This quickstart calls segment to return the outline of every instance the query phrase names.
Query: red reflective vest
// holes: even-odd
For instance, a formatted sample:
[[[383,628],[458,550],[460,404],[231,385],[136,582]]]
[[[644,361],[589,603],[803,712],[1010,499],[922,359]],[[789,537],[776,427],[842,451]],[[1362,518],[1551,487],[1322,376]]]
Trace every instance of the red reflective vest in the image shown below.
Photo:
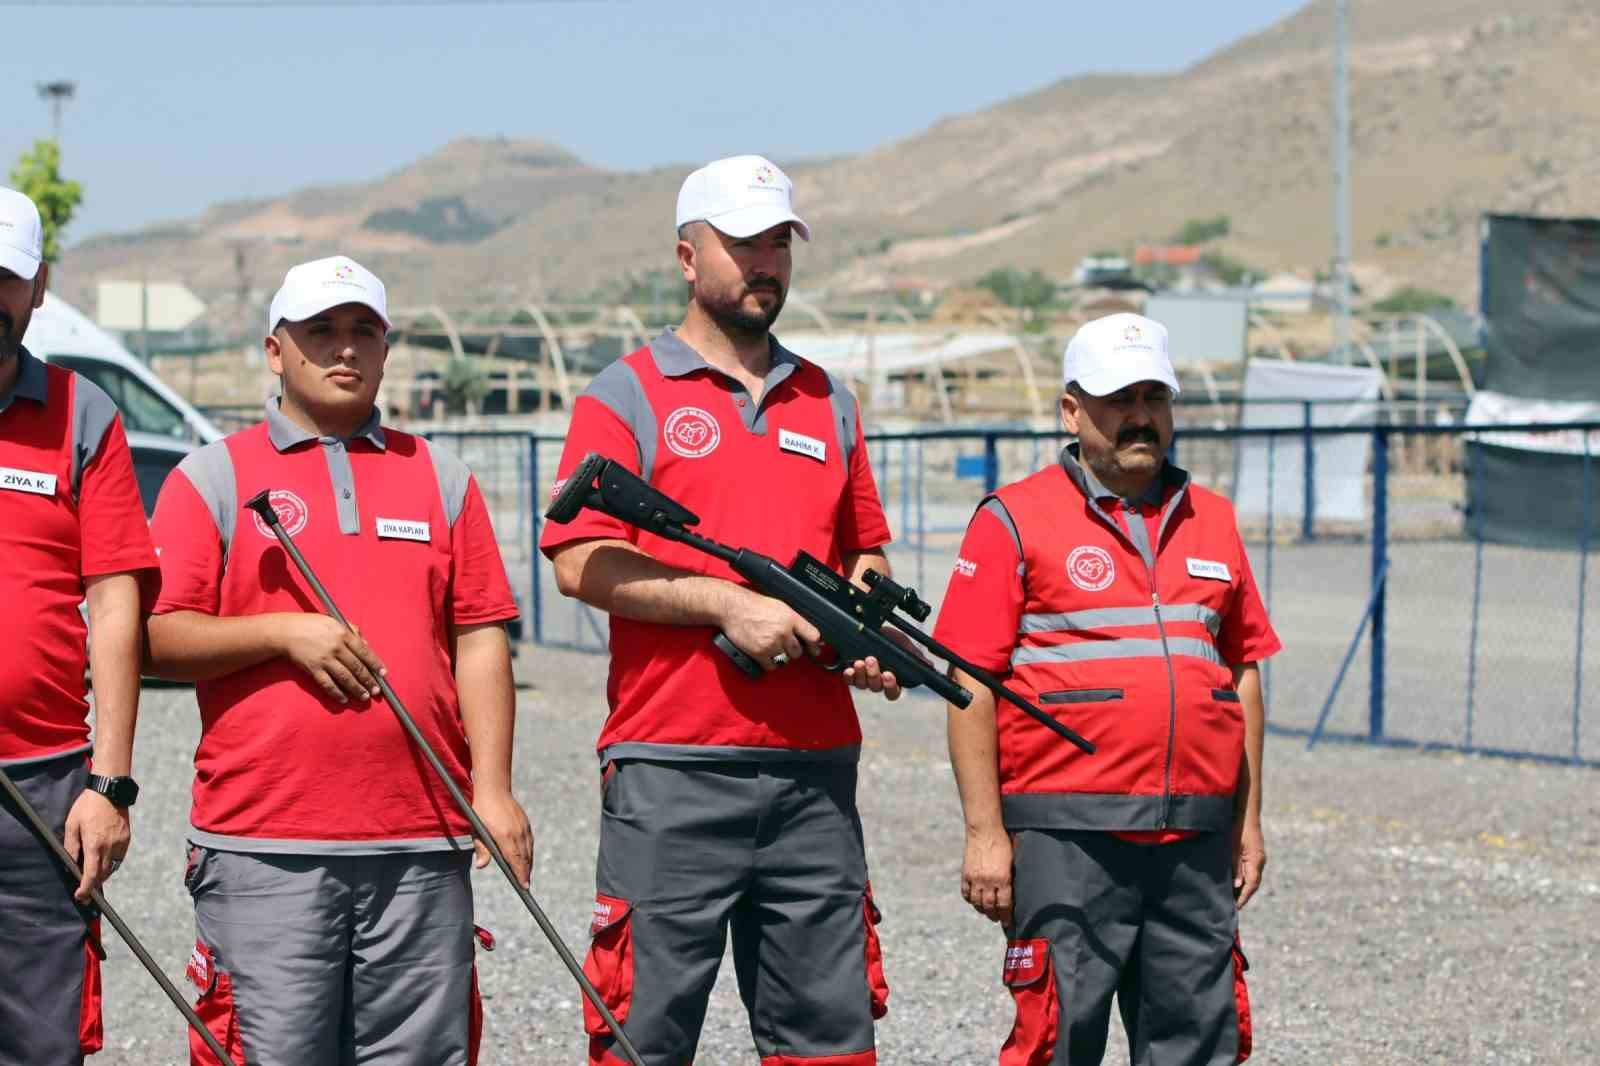
[[[1087,756],[1005,702],[997,706],[1003,816],[1008,826],[1112,830],[1184,829],[1213,830],[1230,827],[1244,740],[1242,705],[1216,641],[1224,619],[1237,609],[1260,611],[1231,504],[1170,466],[1165,470],[1168,491],[1150,561],[1119,523],[1086,493],[1076,464],[1056,464],[997,491],[994,497],[1008,518],[1024,569],[1024,605],[1011,664],[1013,688],[1097,744],[1097,753]]]

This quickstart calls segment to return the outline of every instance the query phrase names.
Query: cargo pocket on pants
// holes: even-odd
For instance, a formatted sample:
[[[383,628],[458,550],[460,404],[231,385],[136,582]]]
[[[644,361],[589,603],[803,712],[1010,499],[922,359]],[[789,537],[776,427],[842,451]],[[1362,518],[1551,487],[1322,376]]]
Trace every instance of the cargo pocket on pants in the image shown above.
[[[476,963],[474,962],[471,972],[470,987],[468,1047],[468,1066],[476,1066],[480,1050],[484,1019]],[[474,936],[479,946],[486,951],[493,951],[495,946],[493,934],[480,926],[474,926]]]
[[[84,969],[79,1018],[79,1043],[81,1052],[85,1055],[95,1054],[103,1049],[104,1043],[102,1012],[101,962],[106,956],[101,940],[101,919],[97,914],[88,924],[84,939]]]
[[[877,928],[882,919],[881,911],[875,903],[869,882],[864,890],[863,901],[865,932],[865,961],[867,982],[869,990],[871,1015],[874,1020],[881,1019],[886,1015],[890,991],[885,976],[881,944]]]
[[[186,968],[187,975],[200,992],[193,1008],[210,1033],[223,1048],[235,1064],[242,1064],[244,1060],[230,975],[218,969],[212,952],[204,942],[198,940]],[[191,1029],[189,1035],[192,1066],[224,1066],[198,1034]]]
[[[1235,1062],[1241,1063],[1247,1060],[1252,1052],[1253,1034],[1249,999],[1245,975],[1249,967],[1236,933],[1231,950],[1233,978],[1233,987],[1238,1027],[1238,1050]]]
[[[1008,941],[1002,979],[1011,992],[1015,1003],[1016,1013],[1014,1025],[1000,1053],[999,1066],[1046,1066],[1052,1059],[1057,1039],[1059,1010],[1056,985],[1048,939],[1041,938]]]
[[[597,894],[591,926],[591,943],[583,965],[584,972],[620,1025],[626,1022],[633,991],[633,948],[631,934],[632,906],[627,900]],[[586,1032],[594,1038],[609,1035],[610,1029],[588,998],[584,996],[583,1007]]]

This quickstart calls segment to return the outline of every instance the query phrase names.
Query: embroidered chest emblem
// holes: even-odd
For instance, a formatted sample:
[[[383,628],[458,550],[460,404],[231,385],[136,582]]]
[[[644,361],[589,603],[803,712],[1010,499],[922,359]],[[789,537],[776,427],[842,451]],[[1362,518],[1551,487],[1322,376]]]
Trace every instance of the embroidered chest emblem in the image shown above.
[[[1067,557],[1066,568],[1068,576],[1074,585],[1085,591],[1094,592],[1103,591],[1113,583],[1116,575],[1114,562],[1110,554],[1100,547],[1086,545],[1075,548]]]
[[[296,535],[304,529],[308,521],[309,511],[304,501],[296,494],[287,490],[274,490],[270,493],[269,500],[278,517],[279,521],[290,536]],[[270,540],[276,540],[272,530],[262,518],[252,512],[252,518],[258,533]]]
[[[674,410],[665,421],[663,431],[665,442],[672,452],[686,458],[701,458],[713,452],[720,442],[720,428],[715,418],[702,408],[686,406]]]

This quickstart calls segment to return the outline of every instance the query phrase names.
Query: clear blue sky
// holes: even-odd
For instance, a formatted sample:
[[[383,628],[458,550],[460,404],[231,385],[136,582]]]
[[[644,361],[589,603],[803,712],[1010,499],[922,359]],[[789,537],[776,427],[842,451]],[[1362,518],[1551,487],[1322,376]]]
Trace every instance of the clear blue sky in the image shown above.
[[[945,116],[967,112],[1084,72],[1177,70],[1295,10],[1301,0],[1153,0],[1101,3],[1076,0],[787,0],[622,0],[357,6],[269,5],[241,8],[232,0],[198,0],[186,7],[117,4],[87,7],[57,0],[49,5],[0,3],[9,56],[0,71],[0,159],[6,166],[37,137],[49,135],[49,111],[35,94],[35,82],[66,78],[79,83],[63,124],[65,171],[85,184],[88,196],[67,240],[197,213],[217,200],[282,194],[302,185],[366,180],[466,135],[534,138],[560,145],[597,165],[630,170],[756,150],[781,160],[856,152],[917,132]]]

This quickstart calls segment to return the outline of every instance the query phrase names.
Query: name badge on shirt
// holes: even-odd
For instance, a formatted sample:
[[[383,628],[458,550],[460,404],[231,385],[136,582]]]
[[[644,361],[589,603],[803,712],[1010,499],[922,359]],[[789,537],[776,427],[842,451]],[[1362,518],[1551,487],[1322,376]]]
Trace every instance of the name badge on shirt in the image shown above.
[[[822,462],[826,462],[826,446],[823,441],[784,429],[780,429],[779,440],[780,449],[805,455]]]
[[[19,469],[0,467],[0,489],[50,496],[56,495],[57,475]]]
[[[1212,579],[1227,582],[1231,580],[1229,568],[1225,563],[1218,561],[1211,561],[1189,557],[1186,561],[1188,574],[1193,577]]]
[[[376,531],[379,538],[390,539],[402,539],[420,542],[430,542],[430,523],[423,521],[404,520],[378,517]]]

